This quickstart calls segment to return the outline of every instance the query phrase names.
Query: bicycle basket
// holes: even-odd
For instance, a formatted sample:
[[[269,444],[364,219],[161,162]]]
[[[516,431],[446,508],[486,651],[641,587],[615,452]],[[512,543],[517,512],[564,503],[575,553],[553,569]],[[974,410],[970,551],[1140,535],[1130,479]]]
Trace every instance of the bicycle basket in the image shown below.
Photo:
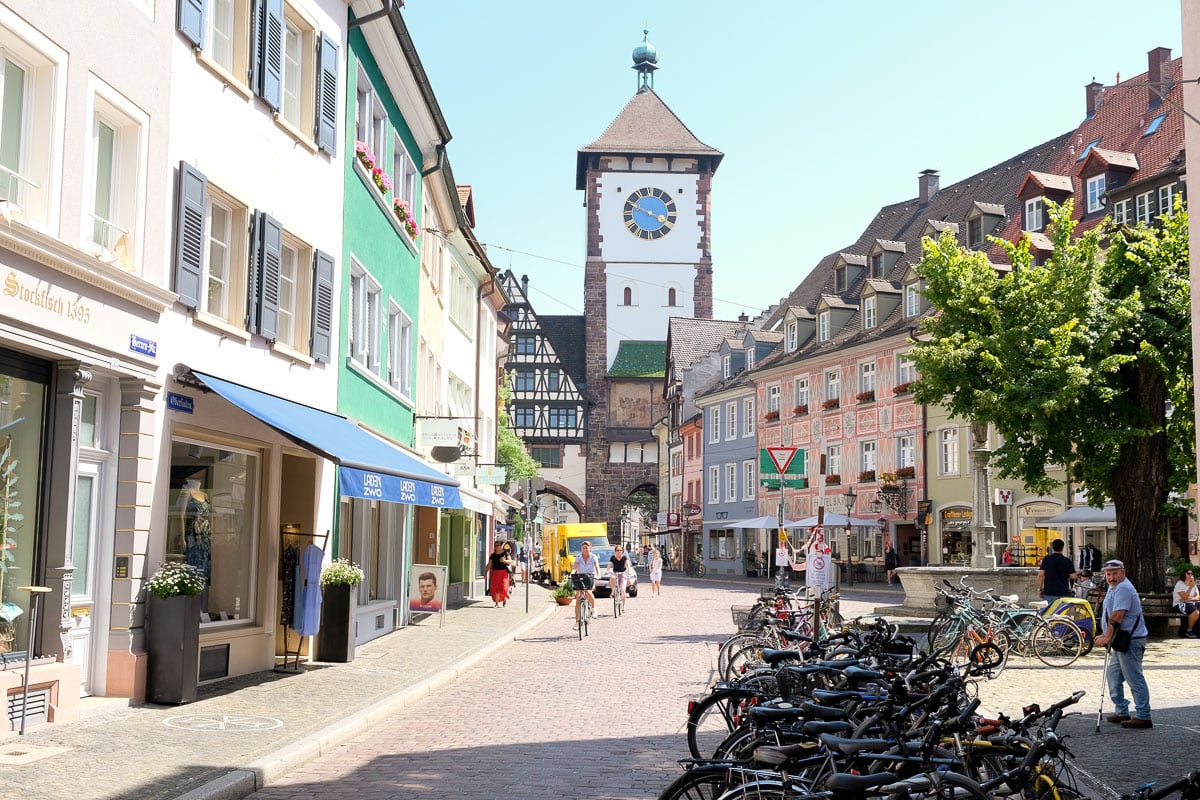
[[[573,573],[571,576],[571,582],[574,589],[578,591],[583,590],[591,590],[594,585],[594,577],[590,574],[585,574]]]
[[[731,612],[734,624],[740,630],[745,630],[748,626],[753,606],[731,606]]]
[[[945,595],[939,592],[935,592],[934,601],[935,610],[944,611],[949,609],[951,604],[948,596]]]

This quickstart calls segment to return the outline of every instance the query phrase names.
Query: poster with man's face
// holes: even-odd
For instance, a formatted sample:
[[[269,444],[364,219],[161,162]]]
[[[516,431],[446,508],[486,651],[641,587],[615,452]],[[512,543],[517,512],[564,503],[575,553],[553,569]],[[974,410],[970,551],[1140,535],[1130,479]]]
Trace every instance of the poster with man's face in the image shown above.
[[[409,611],[420,613],[437,613],[443,610],[445,599],[448,567],[441,565],[431,565],[415,564],[411,567],[409,583]]]

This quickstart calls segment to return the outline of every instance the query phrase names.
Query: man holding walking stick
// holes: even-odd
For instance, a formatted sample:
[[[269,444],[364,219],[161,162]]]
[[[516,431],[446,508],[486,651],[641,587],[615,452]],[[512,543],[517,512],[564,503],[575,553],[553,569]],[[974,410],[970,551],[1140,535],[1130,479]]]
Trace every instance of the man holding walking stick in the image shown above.
[[[1106,659],[1106,680],[1110,697],[1114,704],[1114,712],[1105,718],[1110,722],[1134,729],[1152,728],[1149,692],[1142,668],[1148,633],[1142,613],[1142,606],[1135,587],[1127,578],[1123,562],[1114,559],[1103,563],[1103,576],[1110,587],[1103,604],[1104,631],[1094,640],[1097,646],[1112,647]],[[1123,683],[1128,683],[1133,698],[1134,714],[1130,716],[1130,702],[1125,695]]]

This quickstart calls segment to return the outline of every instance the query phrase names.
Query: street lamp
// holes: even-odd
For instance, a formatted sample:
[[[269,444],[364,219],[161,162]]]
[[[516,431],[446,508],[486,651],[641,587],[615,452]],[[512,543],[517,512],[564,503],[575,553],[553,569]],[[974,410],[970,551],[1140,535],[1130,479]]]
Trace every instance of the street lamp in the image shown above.
[[[846,519],[847,566],[849,582],[851,585],[855,585],[855,568],[853,560],[855,549],[855,544],[851,530],[851,515],[854,511],[857,495],[853,485],[850,485],[844,494],[846,506]]]

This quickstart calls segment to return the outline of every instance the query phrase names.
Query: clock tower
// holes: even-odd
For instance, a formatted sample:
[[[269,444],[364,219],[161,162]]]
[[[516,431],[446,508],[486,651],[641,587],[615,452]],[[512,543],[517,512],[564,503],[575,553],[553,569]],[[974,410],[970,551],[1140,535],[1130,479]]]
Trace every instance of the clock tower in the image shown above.
[[[588,421],[587,478],[586,496],[588,519],[609,522],[610,538],[616,539],[626,498],[636,490],[657,493],[659,445],[652,428],[666,415],[662,389],[668,321],[672,317],[712,319],[711,180],[724,154],[700,141],[655,93],[652,81],[659,62],[656,48],[646,39],[632,53],[639,89],[599,138],[577,151],[577,188],[585,192],[586,220],[585,313],[586,387],[593,402]]]

